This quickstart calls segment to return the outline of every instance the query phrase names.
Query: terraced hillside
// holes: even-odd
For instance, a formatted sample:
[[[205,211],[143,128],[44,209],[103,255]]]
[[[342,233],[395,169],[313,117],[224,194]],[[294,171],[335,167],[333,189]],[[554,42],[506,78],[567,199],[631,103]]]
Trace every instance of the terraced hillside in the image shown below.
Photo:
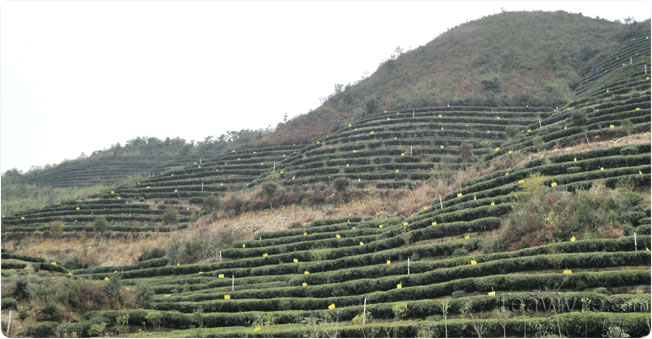
[[[224,155],[207,161],[197,162],[180,169],[167,171],[140,181],[135,185],[118,186],[108,192],[80,201],[71,201],[41,209],[24,211],[18,214],[2,218],[2,234],[28,235],[32,232],[50,231],[52,222],[59,221],[64,223],[63,232],[78,232],[82,231],[93,232],[94,224],[98,217],[105,217],[109,225],[108,230],[115,232],[143,232],[156,231],[169,232],[184,227],[198,207],[194,206],[192,199],[216,193],[242,189],[253,180],[269,172],[285,158],[291,156],[301,146],[284,146],[242,151],[233,151]],[[162,226],[162,216],[170,207],[176,210],[178,215],[177,221],[182,224],[178,227]]]
[[[529,161],[516,168],[479,177],[462,188],[424,206],[423,210],[407,218],[370,219],[355,216],[316,221],[299,228],[256,234],[253,239],[221,251],[225,261],[215,263],[150,267],[100,267],[70,272],[73,279],[119,280],[133,288],[145,286],[156,294],[144,309],[88,312],[85,322],[61,326],[60,330],[86,334],[92,324],[104,322],[110,327],[119,319],[127,319],[130,326],[149,328],[152,336],[194,337],[199,336],[255,337],[274,336],[281,337],[330,336],[354,337],[394,335],[403,337],[462,336],[603,336],[616,326],[629,335],[640,336],[649,333],[650,263],[650,207],[639,203],[632,204],[627,219],[639,233],[614,239],[583,238],[583,234],[565,234],[566,240],[528,248],[494,252],[486,250],[489,237],[501,227],[501,218],[512,211],[534,173],[544,174],[541,188],[551,192],[572,191],[602,183],[608,187],[630,178],[637,186],[650,187],[650,144],[644,144],[572,153]]]
[[[361,187],[372,185],[379,188],[415,187],[435,174],[444,175],[449,171],[463,168],[479,157],[491,153],[506,140],[505,132],[506,126],[524,127],[551,114],[550,109],[541,108],[513,107],[498,108],[482,107],[435,107],[382,113],[371,115],[303,149],[300,153],[280,163],[284,185],[329,184],[338,178],[346,178]],[[467,156],[461,151],[463,143],[467,144]]]

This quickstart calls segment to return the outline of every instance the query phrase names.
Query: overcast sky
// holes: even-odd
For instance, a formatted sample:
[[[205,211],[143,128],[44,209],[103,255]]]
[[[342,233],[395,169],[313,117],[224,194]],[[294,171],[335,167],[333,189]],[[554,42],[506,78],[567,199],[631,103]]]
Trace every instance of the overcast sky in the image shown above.
[[[275,126],[286,112],[291,118],[319,106],[321,98],[333,92],[334,84],[358,81],[365,72],[372,73],[381,61],[389,57],[397,46],[414,48],[425,44],[447,29],[474,19],[508,10],[561,10],[613,20],[631,16],[640,21],[650,17],[651,7],[645,1],[523,2],[404,2],[307,2],[137,1],[7,1],[0,8],[0,165],[2,172],[15,167],[25,171],[31,167],[75,158],[139,136],[180,137],[190,140],[200,140],[209,135],[217,136],[229,130]]]

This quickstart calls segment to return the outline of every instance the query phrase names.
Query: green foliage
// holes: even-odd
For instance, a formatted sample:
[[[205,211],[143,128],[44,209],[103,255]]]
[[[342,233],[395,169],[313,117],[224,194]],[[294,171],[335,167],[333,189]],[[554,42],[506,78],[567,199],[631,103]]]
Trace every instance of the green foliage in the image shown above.
[[[168,208],[165,213],[161,216],[161,219],[164,225],[176,225],[178,221],[177,212],[178,211],[174,208]]]
[[[17,300],[22,301],[29,301],[31,296],[31,293],[28,286],[28,281],[23,278],[21,278],[16,281],[15,289],[14,287],[13,295]]]
[[[39,321],[53,321],[57,322],[61,320],[62,316],[56,303],[48,303],[41,309],[37,311],[36,319]]]
[[[517,136],[520,130],[520,127],[516,125],[509,125],[505,127],[505,133],[508,137],[508,138],[512,139],[516,136]]]
[[[278,187],[277,186],[276,184],[272,183],[267,183],[263,185],[263,192],[266,198],[270,205],[270,208],[272,208],[272,202],[273,200]]]
[[[5,297],[4,296],[1,300],[1,306],[2,310],[17,310],[18,306],[16,299]]]
[[[154,293],[151,288],[148,287],[150,286],[143,285],[139,285],[136,289],[136,303],[139,307],[144,308],[149,308],[152,302],[153,297]]]
[[[91,325],[88,331],[88,335],[91,337],[98,337],[102,336],[106,328],[106,323],[103,322]]]
[[[142,262],[153,259],[165,257],[166,253],[166,250],[160,247],[152,247],[144,249],[143,249],[142,253],[138,259],[140,263],[141,262]]]
[[[544,140],[543,139],[540,135],[537,135],[533,140],[533,144],[536,150],[540,152],[544,150],[545,148],[544,144],[545,144]]]
[[[214,195],[210,195],[203,200],[203,203],[202,210],[207,212],[210,213],[218,211],[220,207],[220,200]]]
[[[633,130],[634,130],[634,126],[633,122],[629,119],[622,120],[621,127],[625,132],[628,135],[632,134]]]
[[[95,232],[98,234],[103,234],[107,232],[108,228],[108,222],[105,216],[100,216],[95,219],[94,228]]]
[[[50,226],[50,231],[51,235],[55,237],[59,237],[63,234],[64,226],[65,226],[63,222],[59,221],[53,221]]]
[[[508,244],[510,249],[535,246],[557,241],[568,241],[573,235],[576,239],[591,238],[616,238],[631,231],[631,225],[638,220],[629,214],[632,210],[641,209],[641,198],[635,194],[625,190],[611,190],[598,185],[587,191],[568,192],[557,190],[551,190],[543,186],[533,185],[526,188],[528,198],[519,203],[507,217],[501,239]],[[525,183],[532,182],[536,180],[528,179]]]

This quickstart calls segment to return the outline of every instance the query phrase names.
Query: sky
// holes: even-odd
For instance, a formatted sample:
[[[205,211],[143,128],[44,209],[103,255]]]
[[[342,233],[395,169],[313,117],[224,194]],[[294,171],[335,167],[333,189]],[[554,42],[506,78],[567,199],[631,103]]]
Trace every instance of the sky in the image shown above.
[[[560,10],[613,20],[631,17],[640,21],[650,18],[652,8],[647,1],[415,1],[323,1],[296,2],[158,1],[0,1],[0,168],[2,172],[14,168],[25,171],[31,167],[57,163],[141,136],[164,138],[179,137],[189,140],[199,140],[233,130],[275,127],[285,116],[293,117],[319,107],[321,98],[333,93],[335,84],[354,82],[371,73],[400,46],[405,50],[423,45],[454,26],[505,10]]]

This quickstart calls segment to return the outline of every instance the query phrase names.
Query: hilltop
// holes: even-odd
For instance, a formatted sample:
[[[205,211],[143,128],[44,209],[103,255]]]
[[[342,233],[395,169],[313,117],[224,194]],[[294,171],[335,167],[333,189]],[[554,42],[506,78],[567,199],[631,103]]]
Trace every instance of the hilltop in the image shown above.
[[[255,142],[254,145],[269,145],[312,142],[360,118],[366,114],[412,107],[452,105],[501,106],[509,105],[530,106],[561,106],[575,98],[574,91],[580,83],[581,76],[597,60],[616,51],[624,41],[635,35],[641,36],[649,25],[649,21],[628,25],[559,11],[555,12],[509,12],[490,16],[463,24],[449,30],[423,46],[390,58],[381,64],[373,74],[361,81],[341,87],[325,102],[315,110],[297,117],[278,127],[275,132]]]

